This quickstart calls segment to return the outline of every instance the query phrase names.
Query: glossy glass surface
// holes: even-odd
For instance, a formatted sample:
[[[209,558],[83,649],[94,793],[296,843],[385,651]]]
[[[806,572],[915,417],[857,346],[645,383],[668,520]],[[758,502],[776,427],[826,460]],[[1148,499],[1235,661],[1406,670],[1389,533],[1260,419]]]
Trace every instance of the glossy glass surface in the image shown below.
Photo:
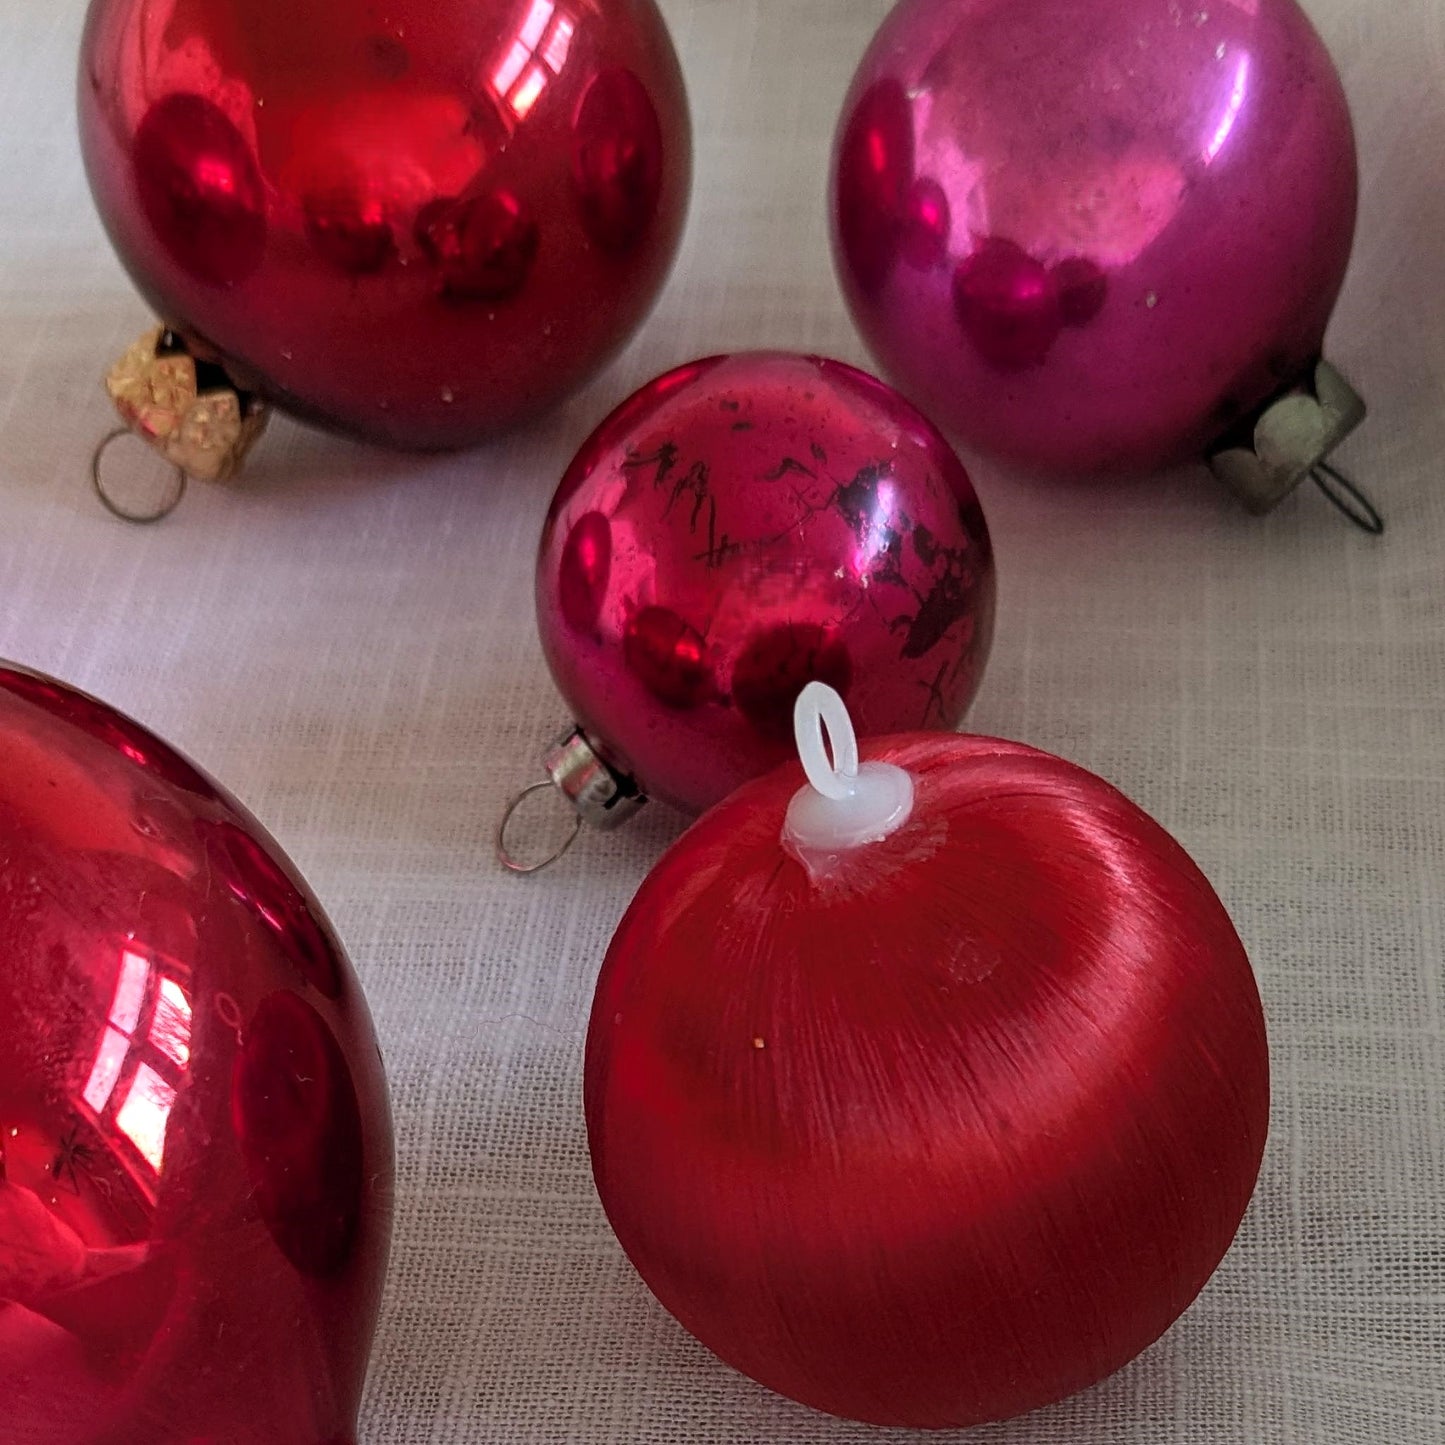
[[[52,681],[0,664],[0,1436],[10,1445],[350,1445],[390,1239],[393,1152],[387,1096],[376,1040],[356,981],[316,902],[271,840],[235,802],[171,749],[110,708]]]
[[[79,93],[82,148],[98,206],[122,261],[157,312],[203,354],[218,354],[239,381],[296,414],[407,449],[461,446],[543,409],[586,380],[631,335],[658,295],[680,239],[689,194],[691,143],[684,87],[670,39],[652,0],[401,0],[382,6],[338,0],[93,0],[84,38]]]
[[[836,263],[856,322],[886,373],[948,429],[972,445],[1055,473],[1137,471],[1199,456],[1236,421],[1302,374],[1317,355],[1351,255],[1356,205],[1356,160],[1348,105],[1327,52],[1294,0],[904,0],[887,19],[863,61],[844,107],[835,148],[832,207]]]
[[[792,754],[792,704],[808,681],[826,681],[845,695],[860,734],[957,725],[978,687],[992,637],[995,589],[992,550],[983,514],[963,465],[933,426],[890,388],[842,363],[782,353],[754,353],[700,360],[655,380],[623,405],[584,445],[564,477],[545,527],[536,577],[541,639],[555,680],[595,747],[655,797],[697,812]]]

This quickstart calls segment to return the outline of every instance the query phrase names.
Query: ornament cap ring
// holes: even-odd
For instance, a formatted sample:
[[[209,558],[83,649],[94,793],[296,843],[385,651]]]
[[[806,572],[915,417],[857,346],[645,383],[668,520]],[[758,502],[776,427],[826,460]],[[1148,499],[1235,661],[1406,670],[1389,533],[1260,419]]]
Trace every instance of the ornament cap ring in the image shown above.
[[[120,427],[111,432],[98,444],[92,456],[91,471],[93,488],[102,505],[116,518],[135,525],[152,525],[169,517],[179,506],[185,495],[189,476],[182,466],[171,464],[172,484],[156,507],[148,511],[138,511],[125,507],[112,496],[106,487],[103,464],[106,453],[119,441],[136,435],[129,427]]]
[[[1309,474],[1319,490],[1335,508],[1360,530],[1373,537],[1383,537],[1387,524],[1379,510],[1359,486],[1343,473],[1325,461],[1319,461]]]
[[[561,843],[550,854],[538,861],[528,862],[519,859],[511,852],[507,839],[508,831],[518,812],[530,797],[541,791],[554,791],[557,785],[549,778],[531,784],[514,797],[503,814],[496,831],[494,846],[497,859],[503,868],[516,875],[529,876],[541,872],[560,860],[573,846],[582,828],[582,814],[574,811],[569,829]]]

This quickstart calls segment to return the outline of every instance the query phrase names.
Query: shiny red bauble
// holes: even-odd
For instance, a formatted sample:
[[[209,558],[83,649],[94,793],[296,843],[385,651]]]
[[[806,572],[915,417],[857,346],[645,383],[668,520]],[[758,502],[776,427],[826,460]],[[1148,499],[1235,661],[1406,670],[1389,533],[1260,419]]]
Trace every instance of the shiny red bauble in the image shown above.
[[[968,474],[937,430],[890,388],[842,363],[784,353],[746,353],[697,361],[658,378],[621,406],[584,445],[561,482],[545,526],[537,569],[537,604],[542,644],[554,678],[593,747],[648,795],[698,812],[790,755],[793,703],[808,681],[824,681],[843,693],[862,734],[957,725],[979,685],[992,636],[996,580],[988,531]]]
[[[381,6],[316,0],[93,0],[83,43],[79,92],[82,147],[98,208],[122,261],[146,298],[199,356],[222,360],[237,383],[308,419],[406,449],[461,447],[546,408],[586,380],[628,339],[655,301],[680,241],[690,185],[691,129],[679,65],[654,0],[401,0]]]
[[[360,989],[318,905],[274,843],[236,802],[166,745],[110,708],[51,680],[0,664],[0,1402],[0,1439],[26,1445],[347,1445],[355,1439],[356,1416],[381,1289],[390,1231],[393,1154],[386,1088],[375,1038]]]
[[[978,738],[918,734],[863,744],[864,759],[895,763],[913,776],[912,815],[889,837],[807,863],[782,842],[786,811],[804,776],[796,764],[749,785],[694,825],[653,870],[616,933],[598,983],[586,1050],[586,1116],[597,1188],[620,1242],[664,1307],[723,1359],[774,1390],[824,1411],[886,1426],[961,1427],[1020,1414],[1096,1383],[1155,1341],[1193,1300],[1226,1253],[1251,1197],[1265,1144],[1269,1101],[1267,1040],[1255,978],[1224,908],[1194,864],[1157,824],[1096,777],[1029,748]]]
[[[850,310],[882,370],[957,438],[1053,474],[1137,472],[1198,458],[1269,399],[1312,374],[1352,250],[1357,190],[1355,143],[1346,97],[1329,55],[1296,0],[1248,0],[1187,4],[1156,0],[899,0],[857,70],[839,122],[833,168],[832,221],[836,263]]]

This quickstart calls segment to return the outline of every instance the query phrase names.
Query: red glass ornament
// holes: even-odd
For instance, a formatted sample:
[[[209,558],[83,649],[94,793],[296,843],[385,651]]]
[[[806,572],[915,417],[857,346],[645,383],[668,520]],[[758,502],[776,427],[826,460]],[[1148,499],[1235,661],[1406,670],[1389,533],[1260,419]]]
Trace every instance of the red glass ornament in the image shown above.
[[[845,694],[863,733],[958,724],[979,685],[992,636],[995,584],[992,551],[982,511],[964,467],[932,425],[888,387],[842,363],[782,353],[750,353],[699,361],[662,376],[625,402],[584,445],[564,477],[546,522],[536,574],[541,641],[554,678],[593,747],[650,795],[697,812],[788,756],[793,703],[808,681],[825,681]]]
[[[1227,1251],[1255,1186],[1268,1124],[1268,1044],[1254,975],[1226,912],[1198,869],[1160,827],[1097,777],[1026,747],[974,737],[914,734],[865,744],[863,755],[911,774],[911,811],[881,840],[804,855],[783,840],[786,814],[803,778],[795,763],[749,785],[700,820],[654,868],[615,935],[597,987],[584,1066],[587,1122],[597,1189],[622,1245],[663,1306],[721,1358],[774,1390],[821,1410],[885,1426],[962,1427],[1021,1414],[1092,1385],[1155,1341],[1193,1300]]]
[[[120,713],[59,683],[0,664],[0,1138],[0,1437],[29,1445],[338,1445],[351,1443],[385,1268],[391,1216],[392,1144],[385,1080],[365,1001],[321,910],[275,844],[240,806],[180,756]]]
[[[326,0],[92,0],[81,60],[80,113],[82,148],[99,210],[121,259],[144,296],[199,356],[222,360],[236,382],[300,416],[405,449],[461,447],[546,408],[592,376],[638,327],[660,291],[680,240],[690,184],[691,131],[681,73],[663,21],[651,0],[401,0],[380,8]]]
[[[1142,471],[1199,457],[1265,403],[1312,373],[1351,253],[1358,183],[1348,103],[1327,52],[1295,0],[1228,0],[1215,4],[1167,4],[1162,0],[901,0],[880,30],[858,71],[841,116],[834,156],[832,212],[835,258],[852,315],[885,373],[951,432],[977,447],[1056,473]]]

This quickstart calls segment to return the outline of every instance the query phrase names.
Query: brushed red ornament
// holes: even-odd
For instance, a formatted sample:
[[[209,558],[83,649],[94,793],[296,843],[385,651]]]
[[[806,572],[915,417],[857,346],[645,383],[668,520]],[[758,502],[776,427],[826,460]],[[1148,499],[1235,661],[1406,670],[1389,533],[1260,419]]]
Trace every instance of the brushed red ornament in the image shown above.
[[[302,417],[407,450],[464,446],[546,408],[587,380],[635,331],[658,295],[681,239],[691,177],[691,134],[682,77],[665,25],[651,0],[400,0],[380,8],[326,0],[92,0],[82,51],[79,100],[82,148],[99,211],[120,257],[144,296],[199,357],[222,362],[236,385]]]
[[[863,775],[880,772],[887,836],[851,845],[825,835],[814,846],[784,842],[785,818],[804,778],[795,763],[747,786],[699,821],[654,868],[618,929],[599,979],[586,1047],[586,1117],[597,1189],[621,1244],[664,1307],[722,1359],[776,1391],[824,1411],[886,1426],[962,1427],[1021,1414],[1097,1383],[1159,1338],[1196,1296],[1228,1250],[1254,1189],[1268,1126],[1268,1059],[1264,1019],[1249,962],[1221,903],[1179,844],[1114,789],[1077,767],[1022,746],[976,737],[909,735],[865,743]],[[795,838],[819,821],[795,805]]]
[[[625,402],[586,442],[564,476],[545,525],[537,568],[538,623],[548,664],[589,745],[636,788],[686,810],[699,811],[789,756],[793,703],[808,681],[825,681],[845,694],[864,733],[957,725],[978,688],[992,637],[996,577],[987,526],[967,473],[937,429],[890,388],[841,362],[766,351],[702,359],[660,377]]]
[[[358,984],[318,905],[274,843],[237,803],[172,749],[111,708],[47,678],[0,664],[0,1211],[0,1436],[28,1445],[350,1445],[389,1247],[393,1154],[387,1094],[375,1037]]]

